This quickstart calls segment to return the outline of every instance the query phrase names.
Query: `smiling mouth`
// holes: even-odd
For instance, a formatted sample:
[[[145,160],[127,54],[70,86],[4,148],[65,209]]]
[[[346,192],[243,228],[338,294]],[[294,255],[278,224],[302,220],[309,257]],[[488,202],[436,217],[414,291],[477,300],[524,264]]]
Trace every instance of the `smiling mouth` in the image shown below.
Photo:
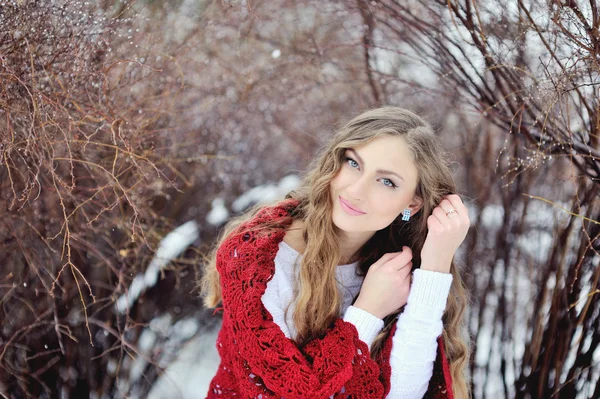
[[[361,215],[366,213],[356,208],[351,205],[345,200],[340,196],[339,195],[339,200],[342,207],[346,212],[351,214],[354,215]]]

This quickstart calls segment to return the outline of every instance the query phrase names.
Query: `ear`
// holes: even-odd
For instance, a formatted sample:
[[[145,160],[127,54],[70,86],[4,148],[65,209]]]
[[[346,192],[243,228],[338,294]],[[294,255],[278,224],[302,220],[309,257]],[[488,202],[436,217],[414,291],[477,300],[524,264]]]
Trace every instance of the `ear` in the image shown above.
[[[409,207],[411,210],[411,214],[414,215],[421,209],[423,204],[423,200],[418,196],[415,195],[412,200],[410,204],[409,203]]]

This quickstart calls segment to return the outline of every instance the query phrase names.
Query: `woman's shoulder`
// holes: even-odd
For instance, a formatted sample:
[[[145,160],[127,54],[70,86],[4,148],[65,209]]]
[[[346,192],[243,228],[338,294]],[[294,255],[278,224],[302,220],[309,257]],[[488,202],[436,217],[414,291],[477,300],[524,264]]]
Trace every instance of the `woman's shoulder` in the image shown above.
[[[297,250],[303,248],[299,244],[303,241],[300,229],[301,225],[295,222],[291,215],[292,210],[296,204],[293,200],[284,200],[274,205],[268,206],[264,206],[256,210],[252,216],[248,217],[234,228],[229,231],[221,243],[219,251],[224,248],[241,246],[260,247],[269,244],[276,244],[283,238],[288,245]]]
[[[243,225],[247,229],[253,229],[257,228],[259,229],[264,225],[281,225],[279,224],[289,225],[290,218],[294,210],[298,205],[298,201],[294,199],[285,199],[274,204],[262,206],[250,212],[254,215]]]

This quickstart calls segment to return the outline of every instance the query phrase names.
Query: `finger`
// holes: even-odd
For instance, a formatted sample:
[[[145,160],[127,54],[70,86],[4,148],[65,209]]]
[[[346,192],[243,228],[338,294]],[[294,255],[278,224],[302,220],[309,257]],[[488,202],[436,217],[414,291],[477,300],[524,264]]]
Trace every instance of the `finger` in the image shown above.
[[[450,220],[444,211],[439,206],[435,208],[434,209],[432,213],[438,221],[441,227],[442,226],[446,226],[450,224],[451,222]]]
[[[457,211],[458,217],[453,217],[452,220],[457,220],[463,225],[470,225],[470,221],[468,209],[464,204],[459,196],[454,194],[447,197],[446,198]]]
[[[390,253],[386,253],[382,256],[381,256],[379,260],[374,263],[371,267],[372,268],[378,268],[390,261],[392,259],[401,254],[401,252],[392,252]]]
[[[398,271],[401,277],[404,278],[405,278],[411,273],[413,264],[412,261],[410,261],[398,269]]]
[[[442,227],[438,219],[435,215],[431,214],[427,219],[427,224],[428,230],[437,231],[439,231]],[[435,213],[435,208],[434,211]]]
[[[408,254],[412,259],[413,252],[412,254],[412,250],[411,248],[407,246],[403,246],[401,252],[404,253]]]
[[[468,215],[468,210],[464,204],[460,196],[456,194],[451,194],[446,197],[446,198],[457,211],[460,214],[464,214]]]
[[[411,261],[412,257],[412,250],[408,247],[405,246],[400,254],[387,262],[386,261],[385,267],[394,268],[392,269],[397,270]]]
[[[408,268],[412,268],[412,260],[409,260],[409,261],[401,265],[396,266],[397,268],[396,270],[398,271],[406,269],[408,266]]]
[[[412,282],[412,273],[410,273],[410,275],[403,281],[403,285],[408,288],[409,288]]]
[[[403,253],[389,261],[383,266],[392,270],[399,270],[405,266],[405,265],[411,261],[412,257],[412,255],[404,253]]]
[[[412,251],[410,247],[406,246],[402,246],[402,248],[398,253],[402,255],[409,256],[411,259],[412,257]]]
[[[444,212],[449,221],[455,226],[459,225],[463,219],[464,214],[462,210],[458,210],[451,202],[445,199],[440,203],[440,207]]]
[[[451,202],[447,199],[443,199],[440,203],[440,205],[439,205],[446,214],[452,210],[458,211]]]
[[[399,252],[395,252],[385,253],[380,259],[380,261],[383,263],[381,264],[385,263],[394,258],[402,253],[401,251],[397,251]]]

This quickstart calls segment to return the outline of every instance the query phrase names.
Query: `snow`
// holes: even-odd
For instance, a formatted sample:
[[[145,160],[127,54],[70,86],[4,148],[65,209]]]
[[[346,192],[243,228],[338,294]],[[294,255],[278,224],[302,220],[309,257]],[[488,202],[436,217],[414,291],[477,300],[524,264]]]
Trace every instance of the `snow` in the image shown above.
[[[251,205],[257,203],[267,203],[282,198],[290,191],[299,186],[301,180],[295,175],[287,175],[277,184],[268,184],[257,186],[251,189],[237,198],[232,204],[232,209],[236,212],[240,212],[247,208]]]
[[[204,399],[207,394],[209,384],[216,372],[220,361],[219,355],[216,349],[216,340],[220,325],[202,332],[186,343],[179,351],[179,356],[164,372],[158,379],[153,386],[147,397],[149,399],[169,399],[173,398],[186,399]]]
[[[142,331],[137,343],[137,348],[140,354],[134,359],[130,369],[130,375],[129,382],[135,382],[140,378],[145,368],[148,363],[147,360],[156,343],[160,332],[165,330],[170,324],[172,318],[170,314],[166,313],[155,319],[150,322],[150,326]]]
[[[221,198],[215,198],[212,202],[212,208],[206,216],[206,220],[209,224],[214,225],[219,225],[226,222],[229,217],[229,212],[225,206],[225,201]]]
[[[286,194],[295,189],[300,185],[300,180],[298,176],[293,174],[283,177],[277,184],[273,183],[257,186],[244,193],[234,200],[231,207],[235,213],[240,213],[252,205],[255,204],[267,203],[278,199],[282,199]],[[230,213],[225,204],[224,199],[218,197],[212,200],[212,207],[206,217],[206,221],[212,225],[218,226],[225,223],[228,220]]]
[[[189,221],[175,229],[162,239],[156,252],[145,273],[138,274],[133,280],[131,285],[125,294],[118,299],[115,306],[119,313],[123,313],[134,304],[137,299],[146,289],[155,285],[157,281],[160,270],[166,266],[174,259],[178,256],[191,244],[199,237],[198,227],[196,221]]]
[[[490,204],[483,209],[481,213],[481,220],[483,225],[489,228],[498,228],[502,225],[504,216],[504,208],[500,205]],[[469,212],[469,213],[471,217],[471,212]]]

